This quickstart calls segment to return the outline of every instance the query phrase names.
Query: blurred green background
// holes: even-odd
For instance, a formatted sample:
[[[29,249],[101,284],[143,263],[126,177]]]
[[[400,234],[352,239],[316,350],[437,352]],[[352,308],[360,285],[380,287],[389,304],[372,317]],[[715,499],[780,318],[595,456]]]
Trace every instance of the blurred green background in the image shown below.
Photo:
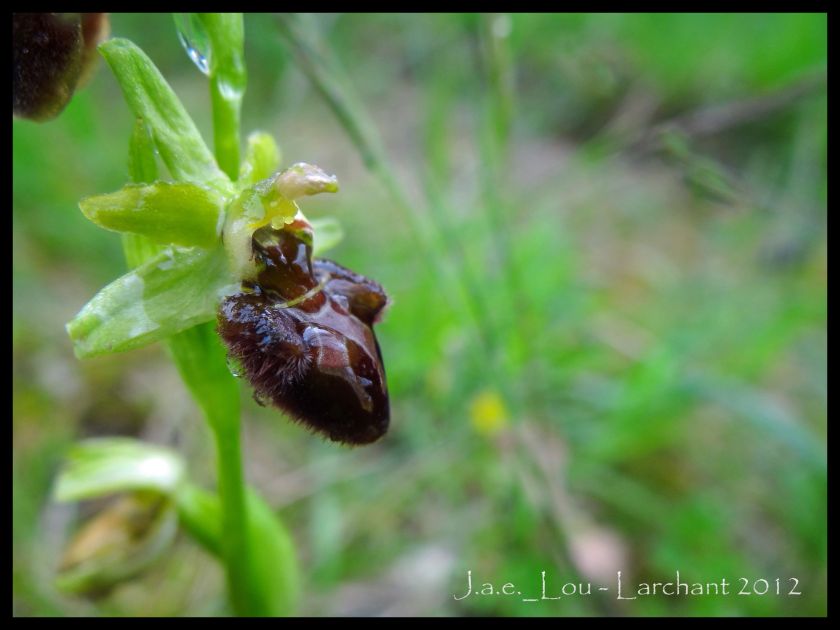
[[[303,615],[823,615],[826,611],[826,15],[818,14],[317,15],[312,18],[377,127],[412,205],[443,247],[437,262],[423,252],[416,235],[285,47],[275,15],[245,16],[248,80],[242,131],[265,129],[279,140],[285,163],[312,162],[339,176],[341,193],[303,202],[308,216],[337,216],[347,235],[329,257],[384,284],[394,303],[377,330],[389,378],[393,428],[372,447],[349,449],[325,442],[252,401],[243,386],[246,475],[279,511],[298,543],[304,582]],[[96,602],[66,597],[51,584],[61,550],[87,508],[54,504],[49,494],[63,455],[75,439],[96,435],[129,435],[176,447],[187,456],[193,477],[213,484],[213,447],[202,420],[160,346],[77,362],[63,326],[99,288],[125,271],[119,237],[85,221],[76,204],[81,196],[117,190],[127,179],[126,148],[133,119],[104,63],[90,85],[79,92],[60,117],[43,125],[13,121],[14,603],[16,615],[204,615],[224,612],[224,577],[218,565],[184,536],[155,568]],[[208,85],[178,44],[171,15],[112,14],[112,34],[133,39],[158,65],[210,141]],[[769,595],[614,599],[617,570],[628,585],[643,581],[711,582],[767,579]],[[476,582],[513,583],[527,595],[539,597],[541,571],[546,570],[550,596],[564,582],[593,582],[593,595],[530,603],[518,597],[452,597],[464,593],[468,569]],[[788,578],[798,578],[800,596],[787,596]]]

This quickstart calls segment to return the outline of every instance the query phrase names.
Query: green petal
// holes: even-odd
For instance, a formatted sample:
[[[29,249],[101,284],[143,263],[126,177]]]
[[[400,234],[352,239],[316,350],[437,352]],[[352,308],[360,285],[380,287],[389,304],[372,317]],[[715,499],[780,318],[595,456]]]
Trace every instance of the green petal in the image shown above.
[[[192,246],[211,247],[219,241],[224,209],[224,199],[210,189],[187,183],[158,182],[147,185],[131,184],[116,192],[82,199],[79,204],[82,211],[89,220],[106,229],[143,235],[158,243]]]
[[[184,462],[178,454],[168,449],[127,438],[98,438],[83,441],[74,445],[69,452],[65,466],[58,478],[54,492],[55,500],[63,502],[85,500],[122,492],[141,490],[152,490],[168,496],[173,493],[184,477]]]
[[[281,158],[279,149],[271,135],[264,132],[254,132],[248,136],[246,154],[240,170],[239,182],[243,187],[252,186],[258,182],[268,178],[274,174],[279,167]]]
[[[223,193],[229,193],[231,189],[230,180],[218,167],[212,154],[201,137],[194,123],[173,91],[154,64],[143,51],[127,39],[115,38],[100,45],[99,49],[117,78],[126,100],[135,115],[145,121],[149,128],[162,160],[175,179],[208,185]]]
[[[334,247],[343,239],[344,235],[343,229],[338,221],[331,217],[309,220],[314,233],[313,238],[313,256],[319,256],[324,252]]]
[[[240,284],[230,275],[225,254],[221,247],[215,250],[168,248],[155,257],[106,286],[91,300],[67,326],[77,357],[83,358],[133,349],[162,339],[206,321],[214,319],[221,298],[238,290]]]

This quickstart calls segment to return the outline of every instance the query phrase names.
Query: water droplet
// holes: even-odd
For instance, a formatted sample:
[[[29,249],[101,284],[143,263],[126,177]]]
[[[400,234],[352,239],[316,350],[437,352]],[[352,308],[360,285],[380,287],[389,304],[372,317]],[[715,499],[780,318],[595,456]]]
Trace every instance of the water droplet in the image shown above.
[[[209,39],[203,26],[195,13],[176,13],[174,16],[179,40],[190,58],[202,73],[209,74],[211,49]]]
[[[243,369],[240,361],[234,357],[228,356],[226,360],[226,364],[229,371],[233,376],[237,378],[241,378],[243,373]]]
[[[253,399],[258,405],[262,407],[267,407],[272,403],[270,398],[259,393],[255,391],[253,394]]]

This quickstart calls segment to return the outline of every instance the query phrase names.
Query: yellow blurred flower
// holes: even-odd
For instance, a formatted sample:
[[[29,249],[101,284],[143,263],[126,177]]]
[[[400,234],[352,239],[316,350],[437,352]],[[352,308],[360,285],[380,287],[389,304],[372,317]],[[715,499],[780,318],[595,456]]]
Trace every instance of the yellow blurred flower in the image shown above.
[[[477,433],[487,436],[493,436],[507,426],[509,418],[508,411],[501,396],[495,390],[484,390],[475,396],[471,401],[469,410],[471,425]]]

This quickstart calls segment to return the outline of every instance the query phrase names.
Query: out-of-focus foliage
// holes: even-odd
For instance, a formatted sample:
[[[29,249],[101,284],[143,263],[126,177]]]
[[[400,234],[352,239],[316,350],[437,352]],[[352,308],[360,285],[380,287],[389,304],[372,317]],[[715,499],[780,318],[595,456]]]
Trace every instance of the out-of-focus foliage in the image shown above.
[[[245,36],[249,83],[243,106],[243,137],[258,127],[278,138],[285,162],[316,162],[342,181],[340,194],[300,202],[309,217],[338,216],[346,237],[329,256],[385,285],[394,302],[378,330],[393,403],[392,430],[380,445],[351,451],[326,443],[250,400],[244,389],[246,466],[249,479],[284,516],[301,548],[303,614],[682,615],[820,615],[826,611],[826,92],[826,19],[824,15],[515,15],[507,22],[514,80],[513,123],[503,179],[484,185],[487,145],[480,140],[490,92],[479,15],[322,15],[314,20],[377,124],[413,202],[454,235],[445,269],[475,291],[493,339],[492,363],[457,295],[443,294],[433,265],[419,255],[413,235],[283,46],[274,16],[247,15]],[[118,236],[88,223],[76,205],[82,197],[118,190],[126,180],[125,146],[134,123],[111,76],[101,71],[54,122],[13,122],[14,158],[14,596],[17,615],[216,614],[224,604],[223,575],[206,553],[182,539],[151,572],[92,603],[62,595],[51,585],[65,542],[97,505],[65,506],[49,501],[55,473],[71,442],[82,436],[132,435],[179,449],[196,480],[212,480],[212,445],[175,372],[158,346],[79,362],[62,327],[97,289],[125,272]],[[614,584],[616,569],[629,582],[683,580],[798,579],[801,596],[652,597],[622,602],[601,594],[528,604],[517,597],[452,598],[464,592],[468,568],[478,581],[511,582],[538,596],[541,570],[552,580]],[[152,56],[208,140],[212,137],[206,83],[180,49],[170,15],[111,15],[112,34],[132,39]],[[501,217],[501,228],[488,212],[488,187]]]

